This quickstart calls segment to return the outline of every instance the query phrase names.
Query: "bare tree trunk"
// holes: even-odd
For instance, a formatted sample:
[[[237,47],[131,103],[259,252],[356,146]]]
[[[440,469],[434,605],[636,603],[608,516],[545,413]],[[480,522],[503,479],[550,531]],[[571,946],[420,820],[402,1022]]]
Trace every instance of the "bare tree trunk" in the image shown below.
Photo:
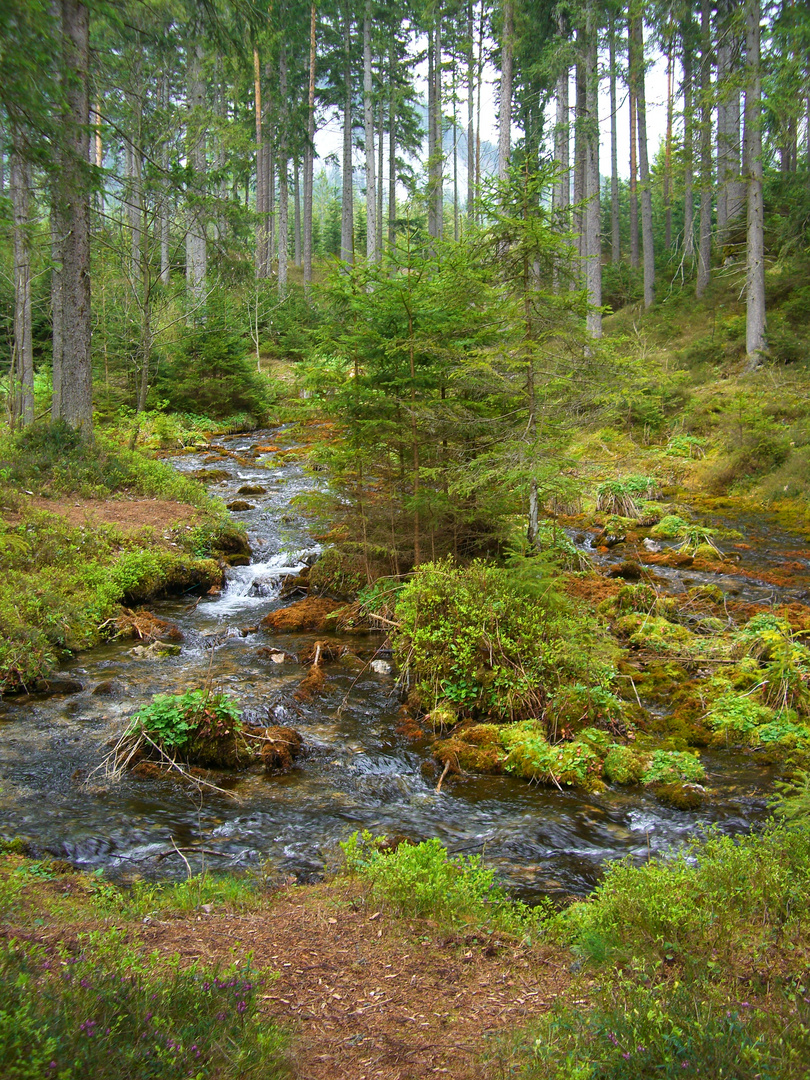
[[[300,165],[298,157],[296,156],[293,163],[294,218],[294,236],[293,240],[294,248],[294,263],[297,268],[302,266],[301,221]]]
[[[717,181],[716,208],[717,247],[722,247],[726,244],[727,230],[727,202],[729,174],[727,128],[727,99],[728,83],[731,67],[727,19],[727,5],[721,0],[717,6],[717,36],[716,57],[717,71],[716,80],[717,102],[716,159]]]
[[[202,72],[203,51],[200,34],[195,32],[189,45],[187,59],[187,151],[193,174],[193,190],[187,207],[186,260],[186,277],[188,298],[196,305],[204,298],[207,267],[207,241],[206,218],[204,207],[206,173],[207,169],[205,132],[206,128],[204,112],[206,87]]]
[[[457,107],[458,103],[457,94],[457,87],[456,68],[454,65],[452,79],[453,121],[453,227],[454,242],[459,243],[459,196],[458,173],[458,138]]]
[[[585,259],[587,252],[587,246],[584,234],[584,220],[583,201],[585,197],[586,147],[587,105],[586,70],[585,53],[587,49],[586,33],[580,27],[577,31],[576,91],[574,158],[573,228],[575,235],[578,255]]]
[[[363,32],[363,88],[366,200],[366,256],[369,262],[374,263],[378,259],[376,219],[376,160],[374,142],[373,81],[371,43],[371,0],[366,0],[364,13]]]
[[[5,128],[2,110],[0,110],[0,198],[5,196],[6,185],[5,172]]]
[[[637,156],[637,103],[636,92],[638,60],[636,54],[636,44],[632,20],[628,20],[628,71],[630,122],[629,198],[630,262],[632,267],[637,270],[640,264],[639,247],[639,211],[637,179],[638,175]]]
[[[586,109],[584,197],[586,201],[584,238],[585,242],[585,276],[589,307],[587,318],[588,333],[593,338],[600,338],[602,334],[601,295],[601,225],[599,175],[598,69],[597,40],[598,33],[594,0],[589,0],[587,11],[585,71]]]
[[[10,387],[14,417],[24,428],[34,422],[34,385],[31,291],[30,203],[31,171],[29,162],[25,159],[21,134],[15,129],[13,133],[14,150],[10,162],[10,189],[13,217],[14,285],[15,298],[13,327],[14,331],[14,359],[11,372],[20,379],[17,386],[15,376]]]
[[[667,251],[671,251],[672,241],[672,207],[671,203],[672,189],[672,163],[673,117],[674,108],[673,97],[673,79],[674,57],[673,38],[670,33],[667,43],[667,83],[665,155],[663,185],[663,196],[665,215],[665,246]]]
[[[310,42],[308,87],[307,140],[304,161],[304,190],[303,257],[304,263],[303,272],[304,286],[307,290],[312,280],[312,224],[313,206],[315,114],[314,109],[316,62],[316,6],[314,0],[312,0],[310,11]]]
[[[389,251],[393,254],[396,242],[396,104],[394,82],[395,56],[393,34],[389,50],[389,77],[390,81],[388,122],[389,126],[388,217],[388,237]]]
[[[475,163],[474,104],[475,82],[474,39],[474,0],[468,0],[467,15],[467,199],[466,214],[468,221],[474,221],[475,187]]]
[[[610,103],[611,161],[611,263],[615,265],[619,264],[621,257],[619,202],[617,112],[617,88],[615,34],[614,16],[611,12],[609,19],[609,69]]]
[[[376,232],[378,252],[378,260],[382,258],[384,247],[384,151],[385,117],[384,100],[381,93],[378,111],[377,130],[377,167],[376,171],[377,183],[377,219]]]
[[[684,42],[682,59],[683,77],[684,123],[684,257],[688,262],[694,259],[694,197],[693,174],[694,134],[693,111],[693,69],[691,44]]]
[[[637,94],[639,161],[641,189],[642,246],[643,254],[644,306],[648,309],[654,302],[654,292],[655,272],[652,209],[652,196],[649,170],[646,119],[646,103],[644,61],[643,20],[640,14],[635,19],[634,27],[637,49]]]
[[[286,296],[288,288],[288,206],[289,188],[288,165],[288,116],[287,93],[287,63],[286,46],[282,43],[279,59],[279,97],[281,104],[280,131],[278,166],[279,202],[278,221],[278,268],[277,281],[279,298]]]
[[[478,203],[481,191],[481,161],[480,157],[481,143],[481,103],[483,76],[484,46],[485,0],[481,0],[479,14],[478,43],[477,86],[476,119],[475,176],[476,210],[476,220],[480,222],[480,214],[478,210]]]
[[[435,47],[436,53],[434,67],[434,73],[436,88],[434,100],[435,104],[436,126],[436,147],[437,151],[435,181],[435,196],[437,235],[440,239],[443,235],[444,223],[444,195],[443,182],[444,172],[443,131],[442,55],[441,16],[441,8],[437,8],[435,33],[436,41]]]
[[[503,0],[503,34],[501,44],[501,70],[499,104],[498,178],[500,182],[504,182],[508,176],[511,147],[511,111],[512,107],[514,15],[513,0]]]
[[[710,280],[712,208],[712,117],[710,95],[711,57],[711,11],[710,0],[701,0],[701,67],[700,176],[701,193],[699,227],[698,265],[696,287],[696,297],[701,298]]]
[[[161,150],[161,163],[163,174],[160,197],[159,218],[160,240],[160,257],[161,261],[160,278],[163,285],[168,286],[170,282],[170,234],[168,180],[169,154],[168,141],[164,140]],[[168,76],[164,73],[161,80],[161,103],[164,109],[168,114],[169,100],[169,93]]]
[[[746,158],[748,165],[747,244],[746,299],[746,348],[747,358],[746,371],[752,371],[759,365],[767,347],[764,262],[763,168],[762,159],[760,46],[760,0],[745,0],[746,36],[745,140],[747,149]]]
[[[351,68],[351,20],[347,9],[345,17],[344,40],[344,82],[343,127],[342,190],[341,234],[341,260],[348,263],[353,262],[353,179],[352,156],[352,91]]]
[[[91,310],[89,230],[89,186],[87,173],[89,149],[89,12],[82,0],[60,0],[61,17],[64,110],[59,167],[55,194],[59,209],[57,219],[62,232],[58,242],[61,265],[59,288],[60,298],[60,343],[61,359],[59,374],[54,377],[53,419],[60,419],[89,436],[92,431]]]
[[[254,97],[256,156],[256,225],[255,256],[256,278],[260,280],[267,278],[269,270],[267,262],[267,245],[266,188],[267,184],[266,159],[263,143],[262,119],[261,68],[258,46],[254,46],[253,52],[254,72]]]

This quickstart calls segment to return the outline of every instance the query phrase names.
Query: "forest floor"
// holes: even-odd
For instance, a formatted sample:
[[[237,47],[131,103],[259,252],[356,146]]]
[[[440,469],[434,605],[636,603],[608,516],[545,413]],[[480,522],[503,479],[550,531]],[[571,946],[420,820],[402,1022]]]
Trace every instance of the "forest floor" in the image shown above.
[[[79,950],[79,936],[115,925],[137,946],[157,959],[178,956],[183,966],[194,964],[223,967],[250,954],[253,966],[268,976],[262,988],[259,1015],[289,1031],[293,1075],[304,1080],[407,1080],[446,1074],[456,1080],[479,1080],[502,1075],[497,1062],[511,1057],[513,1036],[562,998],[583,987],[569,974],[570,954],[555,946],[521,944],[505,935],[476,928],[461,934],[424,919],[411,921],[370,905],[361,884],[350,878],[309,886],[285,886],[245,911],[218,904],[203,904],[191,910],[160,909],[147,918],[93,918],[86,901],[84,876],[63,876],[34,884],[28,897],[41,917],[33,924],[24,916],[7,918],[0,935],[8,940],[17,936],[46,947],[60,945]]]
[[[54,499],[32,495],[26,502],[26,509],[54,514],[63,518],[70,526],[92,528],[101,525],[113,525],[126,535],[136,534],[146,528],[167,531],[183,525],[192,525],[199,520],[201,513],[197,507],[172,500],[136,498],[128,499],[91,499],[71,495]],[[17,526],[24,516],[21,511],[0,507],[0,516],[10,527]]]

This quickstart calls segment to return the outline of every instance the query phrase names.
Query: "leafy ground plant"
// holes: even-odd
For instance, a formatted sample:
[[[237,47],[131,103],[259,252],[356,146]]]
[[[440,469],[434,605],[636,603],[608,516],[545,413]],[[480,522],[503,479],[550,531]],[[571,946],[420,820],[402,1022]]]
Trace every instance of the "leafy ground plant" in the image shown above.
[[[94,932],[79,938],[75,948],[47,946],[16,938],[0,945],[0,1072],[6,1080],[42,1080],[43,1076],[67,1080],[119,1080],[126,1077],[164,1080],[259,1077],[270,1080],[288,1075],[285,1063],[285,1036],[273,1022],[257,1023],[257,999],[263,976],[247,961],[222,969],[182,968],[178,958],[167,963],[126,942],[118,930]]]
[[[347,870],[369,881],[374,899],[391,905],[398,913],[408,916],[427,917],[452,925],[472,924],[524,935],[538,929],[549,912],[545,906],[534,908],[510,898],[496,879],[494,870],[485,867],[480,856],[451,856],[436,837],[418,844],[402,843],[393,850],[387,847],[385,837],[375,838],[367,831],[355,834],[342,844]]]

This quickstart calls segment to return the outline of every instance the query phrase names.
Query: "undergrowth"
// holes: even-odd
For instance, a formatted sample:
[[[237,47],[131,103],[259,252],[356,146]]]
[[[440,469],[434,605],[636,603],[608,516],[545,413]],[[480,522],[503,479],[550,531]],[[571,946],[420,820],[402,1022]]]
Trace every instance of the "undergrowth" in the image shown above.
[[[12,938],[0,944],[0,1070],[7,1080],[38,1080],[50,1076],[64,1080],[92,1077],[96,1080],[119,1080],[123,1077],[149,1077],[158,1080],[260,1077],[264,1080],[288,1075],[284,1051],[286,1040],[278,1024],[257,1017],[258,994],[265,979],[248,958],[220,969],[195,964],[183,967],[178,957],[167,961],[129,941],[115,928],[79,936],[74,944],[40,944],[29,938]]]

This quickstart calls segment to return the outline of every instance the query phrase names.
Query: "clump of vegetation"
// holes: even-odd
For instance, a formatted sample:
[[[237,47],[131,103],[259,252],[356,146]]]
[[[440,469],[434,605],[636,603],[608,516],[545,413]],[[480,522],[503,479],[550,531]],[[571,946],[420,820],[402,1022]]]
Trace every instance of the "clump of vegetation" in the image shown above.
[[[588,966],[590,992],[585,1007],[562,1000],[534,1028],[525,1076],[561,1080],[637,1076],[686,1077],[732,1075],[748,1080],[766,1076],[787,1080],[803,1079],[810,1050],[810,1012],[806,979],[806,942],[810,924],[810,830],[801,813],[791,829],[771,825],[761,833],[741,838],[724,837],[712,832],[667,861],[655,860],[638,869],[627,860],[612,864],[589,900],[575,904],[553,919],[547,933],[567,940]]]
[[[533,909],[509,897],[492,869],[484,867],[481,856],[451,856],[436,837],[414,845],[404,841],[391,850],[384,836],[375,838],[367,831],[356,833],[340,844],[344,853],[346,869],[368,882],[375,901],[386,903],[399,913],[408,916],[427,917],[455,926],[470,924],[524,935],[538,927],[548,912],[546,904]]]
[[[664,516],[661,520],[650,529],[650,536],[659,539],[676,539],[680,537],[685,536],[690,528],[690,523],[680,516],[675,514],[669,514]]]
[[[109,930],[82,935],[75,945],[44,945],[18,938],[0,944],[0,1060],[8,1080],[31,1080],[48,1075],[68,1079],[83,1076],[112,1080],[125,1076],[147,1076],[160,1080],[239,1078],[255,1075],[275,1079],[289,1074],[284,1060],[286,1039],[278,1025],[264,1019],[257,1024],[257,1007],[264,978],[247,960],[221,969],[160,960],[128,942],[120,931]]]
[[[603,482],[597,489],[596,510],[630,519],[639,519],[642,515],[636,501],[638,499],[651,499],[658,493],[659,484],[655,479],[647,476],[630,476],[622,479]]]
[[[197,689],[180,695],[162,694],[154,696],[151,702],[138,710],[114,750],[113,759],[116,770],[133,766],[141,761],[151,759],[172,764],[178,760],[188,765],[233,769],[247,766],[259,756],[261,742],[246,735],[239,708],[235,700],[222,693],[212,693],[205,689]]]
[[[396,599],[397,628],[393,640],[395,656],[410,686],[412,702],[427,713],[443,702],[449,702],[461,717],[513,720],[540,715],[551,696],[561,685],[580,682],[609,682],[612,672],[605,634],[593,617],[587,618],[558,595],[538,562],[534,578],[477,562],[463,568],[450,561],[422,565]]]

